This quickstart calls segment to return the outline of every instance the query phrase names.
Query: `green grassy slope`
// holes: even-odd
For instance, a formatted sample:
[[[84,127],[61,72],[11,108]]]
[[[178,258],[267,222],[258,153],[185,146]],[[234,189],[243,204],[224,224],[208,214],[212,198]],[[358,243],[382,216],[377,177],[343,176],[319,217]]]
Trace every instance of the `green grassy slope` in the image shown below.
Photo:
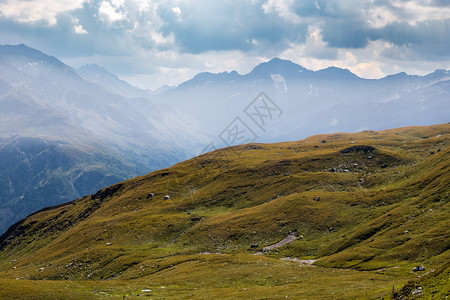
[[[418,276],[419,279],[409,281],[399,292],[393,294],[394,299],[412,299],[420,297],[420,299],[445,299],[449,297],[450,291],[450,260],[447,263],[430,273],[423,277],[422,276]]]
[[[165,169],[115,185],[70,203],[35,213],[12,227],[0,239],[0,285],[8,286],[14,294],[15,279],[50,280],[46,284],[57,288],[64,286],[59,280],[78,281],[76,291],[97,297],[102,295],[90,292],[93,286],[116,282],[117,288],[109,286],[111,295],[135,295],[142,282],[172,286],[172,290],[153,291],[154,295],[187,297],[191,293],[199,298],[203,295],[255,297],[301,296],[312,298],[335,293],[333,299],[359,298],[365,289],[369,298],[389,295],[392,289],[417,276],[409,271],[416,265],[425,266],[426,272],[437,269],[450,259],[449,215],[450,123],[426,127],[410,127],[377,132],[369,131],[353,134],[344,133],[314,136],[298,142],[246,145],[214,151]],[[265,247],[281,240],[294,231],[297,240],[261,256],[251,255]],[[281,257],[316,258],[315,266],[300,266],[295,262],[279,261]],[[200,254],[204,252],[221,254]]]

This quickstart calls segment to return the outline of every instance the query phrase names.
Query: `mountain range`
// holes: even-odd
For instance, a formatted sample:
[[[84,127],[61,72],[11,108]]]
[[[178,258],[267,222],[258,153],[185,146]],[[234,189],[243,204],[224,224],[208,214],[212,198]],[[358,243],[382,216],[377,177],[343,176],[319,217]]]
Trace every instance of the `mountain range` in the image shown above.
[[[236,72],[226,72],[218,74],[202,73],[173,89],[152,98],[154,102],[175,103],[177,107],[193,116],[214,131],[219,145],[224,145],[218,136],[237,116],[253,131],[260,142],[276,142],[304,138],[313,134],[339,132],[356,132],[366,129],[377,130],[414,125],[429,125],[447,122],[450,115],[450,70],[438,70],[425,76],[408,75],[403,73],[388,76],[381,79],[363,79],[345,69],[333,67],[313,72],[287,60],[276,58],[257,66],[249,74],[241,75]],[[257,99],[262,91],[275,105],[272,116]],[[259,112],[255,112],[255,106],[259,106]],[[261,127],[261,116],[265,122]]]
[[[117,182],[160,168],[168,166],[197,154],[206,142],[205,131],[196,125],[194,120],[165,104],[155,104],[145,98],[146,92],[133,87],[99,67],[86,66],[76,70],[66,65],[57,59],[24,45],[0,47],[0,233],[16,221],[41,208],[75,199]]]
[[[362,79],[347,70],[333,67],[317,71],[309,70],[289,61],[276,58],[255,67],[250,73],[242,75],[235,71],[216,74],[204,72],[176,87],[165,87],[155,92],[136,88],[99,66],[87,65],[74,69],[56,58],[24,45],[10,46],[0,46],[0,177],[0,232],[4,232],[10,225],[29,214],[46,206],[59,204],[94,192],[119,181],[172,165],[201,153],[223,147],[249,142],[278,142],[303,138],[313,134],[343,131],[354,132],[369,129],[377,130],[410,125],[427,125],[447,122],[450,114],[450,71],[438,70],[426,76],[414,76],[401,73],[376,80]]]

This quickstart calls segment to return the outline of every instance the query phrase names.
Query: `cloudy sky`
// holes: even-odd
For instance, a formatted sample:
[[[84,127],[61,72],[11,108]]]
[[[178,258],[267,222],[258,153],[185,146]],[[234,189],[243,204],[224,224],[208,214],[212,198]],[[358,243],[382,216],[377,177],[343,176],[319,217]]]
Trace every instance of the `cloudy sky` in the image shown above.
[[[349,69],[361,77],[374,78],[404,71],[410,74],[427,74],[438,68],[450,69],[450,1],[446,0],[228,0],[204,1],[196,0],[0,0],[0,44],[25,44],[57,57],[74,68],[86,63],[97,63],[139,87],[154,89],[164,84],[176,85],[202,71],[219,72],[236,70],[241,73],[247,73],[257,64],[275,57],[287,59],[313,70],[321,69],[332,65]]]

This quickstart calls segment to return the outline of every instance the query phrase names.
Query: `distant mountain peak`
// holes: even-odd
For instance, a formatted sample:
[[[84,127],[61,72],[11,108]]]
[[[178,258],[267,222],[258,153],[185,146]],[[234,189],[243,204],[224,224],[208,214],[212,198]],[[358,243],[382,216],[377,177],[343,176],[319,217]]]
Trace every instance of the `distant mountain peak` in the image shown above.
[[[111,77],[115,79],[119,79],[116,75],[112,73],[103,67],[96,64],[85,64],[78,68],[77,71],[83,74],[89,74],[93,75],[94,74],[106,76]]]
[[[314,72],[324,78],[329,79],[333,78],[334,79],[358,79],[360,78],[349,70],[333,66]]]
[[[450,74],[450,70],[441,69],[437,69],[432,73],[428,75],[432,75],[445,76],[449,76]]]
[[[102,86],[107,90],[115,94],[120,95],[124,97],[146,97],[150,94],[146,91],[138,88],[121,79],[116,75],[112,73],[103,67],[96,64],[85,64],[77,69],[77,72],[85,77],[89,80]]]
[[[270,60],[265,63],[272,64],[286,62],[291,62],[287,60],[284,60],[278,57],[275,57]]]
[[[85,64],[78,68],[78,70],[87,71],[98,71],[110,73],[110,72],[105,69],[104,67],[100,66],[97,64]]]
[[[298,70],[309,70],[305,68],[304,67],[289,60],[283,59],[276,57],[269,61],[268,60],[268,64],[271,65],[279,65],[290,68],[294,68]]]
[[[346,72],[350,73],[352,72],[347,69],[341,68],[335,66],[332,66],[328,67],[324,69],[322,69],[322,71],[326,71],[339,72]]]
[[[166,91],[172,90],[176,88],[176,86],[170,86],[166,84],[152,91],[151,90],[147,91],[153,95],[157,95],[162,93]]]
[[[46,62],[50,64],[56,65],[61,67],[66,65],[55,57],[54,56],[50,56],[36,49],[30,47],[24,44],[19,44],[17,45],[0,45],[0,55],[5,56],[22,57],[31,60],[38,61],[42,61]]]
[[[266,62],[262,63],[255,67],[248,75],[253,76],[270,76],[271,74],[292,75],[300,73],[298,72],[309,71],[307,69],[288,60],[281,59],[276,57]]]
[[[192,79],[187,81],[180,84],[179,87],[192,87],[200,85],[205,83],[206,82],[211,82],[224,83],[232,81],[240,77],[241,75],[236,71],[232,71],[230,72],[226,71],[224,72],[219,73],[203,72],[199,73],[192,78]]]
[[[449,70],[441,69],[436,69],[434,72],[429,74],[423,77],[425,78],[431,81],[429,82],[431,83],[435,83],[447,81],[450,81],[450,72]]]
[[[382,80],[405,80],[413,76],[411,75],[410,75],[405,72],[401,72],[399,73],[390,75],[384,76],[386,77],[379,79]]]
[[[36,49],[30,47],[24,44],[11,45],[5,44],[7,45],[2,45],[0,46],[3,52],[4,51],[14,51],[14,53],[21,54],[25,53],[23,52],[35,53],[39,53],[45,55],[44,53]]]
[[[275,57],[270,60],[264,63],[267,64],[288,64],[297,66],[300,66],[296,64],[289,60],[278,58],[280,57]]]

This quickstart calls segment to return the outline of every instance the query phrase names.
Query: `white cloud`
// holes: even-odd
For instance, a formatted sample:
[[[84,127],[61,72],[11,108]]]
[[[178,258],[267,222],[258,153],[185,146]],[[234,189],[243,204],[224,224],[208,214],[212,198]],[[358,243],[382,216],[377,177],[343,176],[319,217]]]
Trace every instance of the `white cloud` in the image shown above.
[[[76,34],[87,34],[87,31],[84,29],[82,25],[74,25],[74,30]]]
[[[144,64],[143,68],[144,72],[140,74],[119,74],[121,78],[137,86],[144,88],[157,89],[165,84],[172,85],[177,85],[185,81],[190,79],[200,72],[206,72],[218,73],[226,71],[230,72],[234,70],[242,74],[250,72],[257,64],[267,61],[267,58],[257,57],[243,53],[239,51],[216,52],[216,51],[205,53],[201,55],[189,54],[182,54],[172,50],[159,52],[151,50],[142,54],[140,58],[141,64]],[[145,69],[155,68],[155,66],[159,66],[152,71],[145,72]],[[107,65],[106,61],[102,64]]]
[[[328,47],[327,44],[323,40],[321,29],[319,25],[309,25],[308,28],[308,34],[306,39],[304,43],[300,44],[291,43],[290,47],[283,51],[282,56],[295,61],[303,57],[322,59],[329,59],[337,56],[338,51],[337,49]]]
[[[180,15],[181,15],[181,11],[180,7],[173,7],[172,9],[175,14]]]
[[[79,19],[75,18],[72,18],[72,22],[74,25],[73,29],[76,34],[86,34],[88,33],[83,27],[80,23],[79,25]]]
[[[53,26],[57,24],[57,15],[66,12],[75,10],[83,7],[83,4],[88,0],[60,0],[56,1],[50,0],[30,0],[26,1],[20,0],[7,0],[0,3],[0,15],[1,15],[14,21],[22,23],[30,23],[42,21],[46,23],[50,26]]]
[[[390,11],[383,7],[372,7],[368,9],[367,14],[367,21],[370,27],[373,28],[381,28],[387,25],[396,21],[398,21],[398,18],[393,11]]]
[[[117,8],[122,8],[120,7],[124,6],[125,2],[125,0],[111,0],[111,5]]]
[[[317,0],[314,0],[314,5],[316,9],[320,10],[321,8]]]
[[[152,41],[153,41],[159,46],[170,46],[174,44],[174,39],[175,41],[174,35],[171,33],[170,35],[166,36],[155,30],[150,30],[149,34],[151,37]]]
[[[349,67],[349,70],[360,77],[370,79],[375,79],[384,77],[387,74],[384,74],[380,67],[380,63],[371,61],[371,62],[364,63],[360,63],[353,66]]]
[[[150,7],[150,0],[128,0],[133,3],[137,6],[139,13],[141,13],[149,11]]]
[[[428,21],[449,19],[450,13],[450,6],[433,6],[429,0],[412,0],[408,1],[398,0],[392,0],[388,3],[389,6],[385,5],[376,6],[376,5],[369,6],[367,9],[367,18],[369,25],[373,28],[381,28],[389,24],[396,22],[406,22],[412,26],[416,25],[421,22]],[[394,7],[396,9],[391,9],[390,6]]]
[[[282,18],[286,20],[295,24],[297,24],[301,22],[300,17],[291,11],[291,8],[294,1],[292,0],[268,0],[267,2],[263,4],[262,8],[263,8],[265,14],[274,13],[278,14],[281,18]]]
[[[107,1],[102,1],[102,2],[99,8],[99,16],[100,18],[103,22],[112,23],[123,20],[125,19],[125,15],[122,11],[118,10],[122,7],[124,1],[114,0],[111,3]]]
[[[430,5],[430,1],[424,0],[406,1],[393,0],[393,6],[395,7],[405,15],[409,17],[409,25],[415,25],[419,22],[448,19],[450,15],[450,6],[434,6]]]
[[[322,42],[322,38],[319,26],[309,26],[309,36],[304,44],[291,44],[289,49],[282,52],[280,57],[290,60],[312,70],[317,70],[324,69],[331,66],[348,69],[359,77],[371,79],[380,78],[386,76],[382,69],[386,66],[382,63],[384,59],[381,55],[382,51],[391,47],[391,44],[379,41],[370,42],[366,48],[349,50],[345,49],[338,49],[328,48],[326,43]]]

